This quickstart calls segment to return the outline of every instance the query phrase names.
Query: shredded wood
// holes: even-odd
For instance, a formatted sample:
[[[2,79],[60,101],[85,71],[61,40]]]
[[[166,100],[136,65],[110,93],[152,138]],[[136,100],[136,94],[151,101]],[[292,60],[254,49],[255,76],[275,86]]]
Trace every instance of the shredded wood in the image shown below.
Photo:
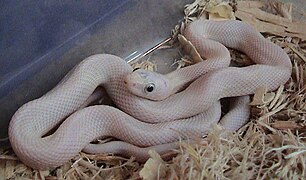
[[[178,40],[181,45],[183,50],[184,50],[185,54],[189,54],[188,55],[193,62],[195,63],[202,62],[203,60],[202,58],[196,49],[194,45],[183,36],[184,35],[179,34],[178,36]]]
[[[192,143],[181,142],[180,149],[176,151],[177,155],[171,161],[163,161],[155,151],[150,151],[151,158],[144,164],[136,163],[133,157],[129,159],[107,154],[93,155],[82,153],[60,167],[47,171],[40,171],[34,170],[22,164],[10,149],[0,149],[0,179],[14,179],[18,178],[29,179],[136,179],[142,178],[147,179],[306,179],[306,144],[305,139],[306,123],[306,42],[305,19],[295,19],[292,14],[299,9],[292,4],[275,1],[235,1],[223,2],[219,0],[195,0],[195,2],[185,6],[185,18],[183,22],[172,30],[173,36],[167,48],[178,42],[177,38],[187,24],[202,16],[208,19],[236,19],[244,21],[255,27],[259,31],[268,39],[282,47],[289,56],[293,65],[293,71],[291,79],[283,86],[273,92],[267,92],[265,87],[259,87],[252,99],[250,122],[235,133],[226,133],[218,126],[204,138],[198,139]],[[175,61],[179,68],[201,61],[195,51],[188,44],[190,51],[183,54],[181,59]],[[253,63],[246,56],[234,50],[230,50],[233,61],[241,65],[249,65]],[[143,62],[133,64],[134,67],[141,67],[152,71],[156,70],[156,66],[147,59]]]

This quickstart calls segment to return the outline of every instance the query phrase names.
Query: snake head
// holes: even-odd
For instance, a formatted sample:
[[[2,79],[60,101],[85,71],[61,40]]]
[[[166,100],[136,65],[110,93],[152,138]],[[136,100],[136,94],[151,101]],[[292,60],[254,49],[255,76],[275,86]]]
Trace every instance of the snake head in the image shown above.
[[[166,76],[163,75],[158,73],[141,69],[137,68],[131,73],[126,76],[124,80],[126,86],[129,91],[133,94],[146,99],[158,101],[162,100],[166,98],[170,95],[172,91],[171,90],[170,83]]]

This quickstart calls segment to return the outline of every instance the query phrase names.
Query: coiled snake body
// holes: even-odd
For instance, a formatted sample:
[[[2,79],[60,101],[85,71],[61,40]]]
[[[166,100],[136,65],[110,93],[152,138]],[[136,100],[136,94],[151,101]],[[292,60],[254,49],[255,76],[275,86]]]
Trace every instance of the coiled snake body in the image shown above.
[[[133,83],[134,78],[127,78],[132,72],[132,68],[120,58],[113,55],[102,54],[90,56],[84,60],[61,82],[52,90],[45,95],[22,106],[14,115],[10,123],[9,132],[10,141],[14,151],[24,163],[36,169],[45,169],[58,166],[69,160],[83,150],[91,153],[104,152],[125,153],[136,156],[137,160],[142,161],[148,159],[147,150],[151,147],[162,153],[177,145],[173,142],[177,141],[180,133],[199,137],[209,132],[211,126],[219,121],[221,112],[218,100],[225,97],[245,96],[237,99],[234,103],[239,106],[221,120],[221,124],[226,128],[234,130],[244,124],[248,114],[246,110],[248,107],[246,95],[253,94],[258,86],[266,86],[269,90],[273,90],[288,80],[291,74],[291,64],[288,56],[277,46],[265,39],[251,27],[239,21],[224,21],[220,22],[199,20],[190,24],[185,31],[185,35],[197,48],[202,56],[207,57],[206,61],[170,73],[164,78],[170,78],[169,82],[174,82],[178,84],[170,90],[175,92],[187,83],[192,82],[185,90],[172,95],[166,94],[161,97],[162,101],[151,101],[143,97],[150,96],[137,91],[137,83]],[[92,106],[79,110],[78,109],[94,91],[97,86],[103,86],[114,102],[121,110],[113,107],[101,105]],[[228,51],[223,45],[240,50],[247,54],[257,65],[240,68],[231,67],[221,68],[228,65],[230,60]],[[111,136],[121,140],[100,145],[90,144],[94,139]],[[59,124],[59,128],[51,135],[43,137],[46,133]],[[154,77],[144,76],[154,81]]]

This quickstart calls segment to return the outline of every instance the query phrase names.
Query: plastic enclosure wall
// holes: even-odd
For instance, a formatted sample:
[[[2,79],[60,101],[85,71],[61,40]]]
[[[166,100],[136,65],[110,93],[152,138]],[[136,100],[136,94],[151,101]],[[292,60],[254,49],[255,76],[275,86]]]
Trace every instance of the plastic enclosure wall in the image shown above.
[[[134,52],[140,53],[148,49],[162,40],[170,36],[171,30],[178,21],[182,19],[184,4],[192,2],[189,0],[110,0],[74,1],[75,0],[58,1],[52,0],[30,1],[4,0],[0,2],[0,120],[0,139],[7,137],[7,133],[9,121],[14,113],[20,106],[29,101],[39,97],[56,85],[65,74],[83,59],[93,54],[102,53],[109,53],[117,55],[123,58]],[[0,141],[0,146],[8,144]]]

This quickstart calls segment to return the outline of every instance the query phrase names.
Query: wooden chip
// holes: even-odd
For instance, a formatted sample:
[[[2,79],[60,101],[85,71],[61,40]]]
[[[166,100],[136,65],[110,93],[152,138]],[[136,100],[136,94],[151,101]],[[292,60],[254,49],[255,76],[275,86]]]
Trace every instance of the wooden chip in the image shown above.
[[[144,69],[150,71],[155,71],[156,69],[156,65],[153,63],[147,60],[145,61],[144,61],[140,63],[137,62],[132,64],[132,66],[135,70],[135,68],[139,68]]]
[[[262,105],[268,103],[272,101],[275,95],[274,93],[267,93],[267,87],[261,87],[257,88],[252,101],[250,104],[250,105],[254,106],[258,105]]]
[[[285,108],[288,104],[289,103],[285,103],[279,106],[275,109],[274,109],[271,111],[265,114],[259,118],[259,121],[261,121],[275,114]]]
[[[261,8],[265,6],[265,4],[261,1],[238,1],[237,3],[237,7],[238,9],[243,8]]]
[[[264,122],[260,119],[260,121],[257,121],[258,125],[262,126],[262,127],[266,128],[271,131],[271,132],[276,133],[276,130],[268,125],[268,124]]]
[[[89,169],[97,170],[97,172],[100,168],[96,166],[89,162],[82,159],[81,158],[78,162],[80,166],[81,165]]]
[[[192,59],[195,63],[202,62],[203,60],[201,56],[196,49],[195,46],[182,35],[178,35],[178,39],[180,43],[183,47],[183,49],[187,55],[188,53]]]
[[[293,21],[290,18],[278,16],[264,11],[256,7],[252,8],[249,8],[245,6],[238,6],[238,8],[236,12],[235,11],[235,16],[243,21],[244,21],[255,27],[259,32],[266,32],[277,35],[283,37],[288,36],[301,38],[302,40],[306,40],[306,33],[305,31],[306,27],[306,23],[297,20]]]
[[[278,89],[274,98],[273,97],[273,101],[270,103],[269,108],[270,109],[272,109],[274,107],[279,107],[277,106],[276,105],[276,104],[280,97],[284,89],[284,87],[282,84]]]
[[[236,17],[249,24],[256,28],[259,32],[267,32],[274,33],[278,35],[281,35],[285,33],[285,28],[281,26],[265,22],[261,21],[260,21],[253,16],[253,15],[243,11],[242,12],[239,8],[235,13]]]
[[[292,5],[291,3],[287,3],[285,4],[281,2],[277,2],[278,1],[274,2],[271,2],[270,4],[279,14],[288,19],[292,20]]]
[[[5,155],[0,155],[0,159],[9,160],[18,160],[18,158],[13,156]]]
[[[182,141],[181,146],[186,149],[189,154],[198,162],[200,159],[200,158],[197,152],[190,144],[183,142]]]
[[[13,177],[14,175],[15,164],[14,161],[6,161],[5,170],[5,179],[9,179]]]
[[[171,66],[176,65],[177,63],[177,68],[175,69],[179,69],[186,66],[194,64],[193,60],[188,56],[185,56],[180,59],[174,62]]]
[[[28,168],[28,167],[23,164],[20,164],[16,165],[15,169],[15,173],[17,173],[17,174],[25,172]]]
[[[258,8],[239,8],[240,11],[243,11],[247,13],[252,15],[258,19],[266,22],[270,22],[270,23],[279,25],[284,26],[287,24],[293,22],[290,19],[278,16],[264,11]]]
[[[300,52],[291,44],[290,43],[286,43],[287,46],[297,55],[305,62],[306,62],[306,57]]]
[[[208,13],[209,11],[209,19],[214,20],[234,20],[235,18],[235,16],[232,8],[227,2],[223,2],[215,6],[208,7],[206,10]]]
[[[278,146],[281,146],[283,142],[283,137],[281,135],[277,134],[269,134],[268,137],[270,137],[271,140],[273,140],[273,143]]]
[[[276,129],[283,130],[289,130],[287,129],[294,130],[299,130],[304,128],[306,128],[297,123],[293,121],[276,121],[276,122],[271,124],[272,127]]]
[[[286,28],[286,31],[289,32],[299,34],[304,35],[306,34],[305,27],[306,29],[306,24],[304,22],[298,21],[297,22],[287,23],[289,24],[284,24]]]
[[[139,172],[140,177],[144,179],[149,180],[159,179],[165,176],[166,174],[166,166],[165,162],[161,159],[160,155],[155,151],[154,150],[150,150],[149,153],[151,157],[147,161],[144,165],[143,169]]]
[[[50,171],[46,170],[42,171],[39,171],[39,175],[41,179],[46,179],[44,178],[50,175]]]

